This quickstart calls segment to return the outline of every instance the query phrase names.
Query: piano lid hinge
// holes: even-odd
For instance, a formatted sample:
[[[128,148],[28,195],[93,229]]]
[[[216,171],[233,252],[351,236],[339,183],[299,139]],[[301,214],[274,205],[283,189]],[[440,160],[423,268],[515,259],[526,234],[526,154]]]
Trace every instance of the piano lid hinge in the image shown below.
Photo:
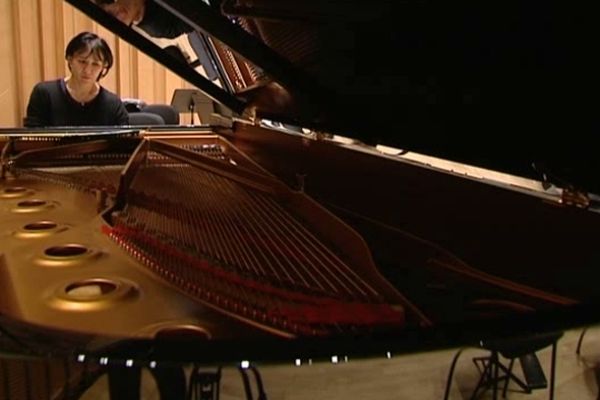
[[[332,133],[328,132],[318,131],[314,131],[314,138],[317,140],[331,140],[335,137],[334,136]]]
[[[590,206],[590,196],[585,192],[568,186],[563,188],[560,200],[560,203],[567,206],[571,206],[579,208],[586,209]]]
[[[591,201],[590,197],[588,193],[578,188],[566,179],[560,177],[551,171],[542,163],[533,162],[532,166],[535,171],[540,174],[542,181],[541,181],[543,189],[546,190],[550,189],[555,184],[562,188],[561,198],[560,198],[559,203],[563,205],[586,209],[590,207]]]

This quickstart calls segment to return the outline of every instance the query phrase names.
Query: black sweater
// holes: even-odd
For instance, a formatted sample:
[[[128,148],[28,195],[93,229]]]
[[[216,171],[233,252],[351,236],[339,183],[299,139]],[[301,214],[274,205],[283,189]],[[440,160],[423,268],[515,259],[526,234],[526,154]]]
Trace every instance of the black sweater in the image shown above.
[[[24,123],[25,127],[76,126],[104,126],[129,125],[128,114],[119,97],[115,94],[101,87],[99,93],[92,101],[82,104],[71,97],[67,90],[63,79],[41,82],[35,85],[31,94]]]

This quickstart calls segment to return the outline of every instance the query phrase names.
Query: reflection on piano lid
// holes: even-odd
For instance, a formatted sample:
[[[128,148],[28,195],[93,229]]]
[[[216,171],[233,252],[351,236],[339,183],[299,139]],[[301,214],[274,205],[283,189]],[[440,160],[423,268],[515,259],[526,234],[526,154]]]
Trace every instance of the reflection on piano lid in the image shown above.
[[[144,36],[158,43],[160,30],[147,28],[153,21],[144,21],[132,30],[103,13],[89,0],[66,0],[181,75],[234,112],[252,109],[258,116],[311,129],[345,135],[373,145],[381,144],[464,162],[599,193],[597,156],[587,143],[598,130],[590,94],[598,91],[597,61],[589,51],[598,28],[588,9],[551,2],[496,1],[485,5],[473,0],[448,3],[441,1],[413,1],[393,2],[378,0],[364,4],[348,1],[301,2],[269,0],[222,1],[151,0],[154,21],[165,15],[179,21],[194,50],[207,68],[186,68],[164,52],[155,50],[137,34],[144,27],[152,32]]]
[[[598,231],[600,215],[594,177],[586,174],[588,148],[570,137],[545,137],[545,127],[565,123],[571,112],[540,114],[578,87],[565,84],[573,59],[553,57],[582,54],[562,42],[549,53],[539,35],[553,43],[570,11],[558,12],[544,2],[544,19],[528,6],[503,2],[491,11],[476,4],[376,1],[360,7],[342,2],[300,3],[264,0],[210,2],[154,0],[152,4],[195,30],[166,41],[119,22],[90,0],[66,0],[188,81],[232,114],[214,116],[229,121],[200,127],[99,130],[59,128],[47,131],[1,130],[0,220],[3,247],[0,257],[1,344],[12,351],[20,346],[40,356],[48,349],[40,335],[73,335],[67,346],[56,350],[68,358],[79,352],[87,356],[205,362],[243,359],[290,360],[299,357],[328,357],[332,354],[375,355],[472,342],[484,336],[561,328],[599,319],[588,311],[597,304]],[[585,138],[584,117],[576,122]],[[542,83],[556,77],[552,90]]]

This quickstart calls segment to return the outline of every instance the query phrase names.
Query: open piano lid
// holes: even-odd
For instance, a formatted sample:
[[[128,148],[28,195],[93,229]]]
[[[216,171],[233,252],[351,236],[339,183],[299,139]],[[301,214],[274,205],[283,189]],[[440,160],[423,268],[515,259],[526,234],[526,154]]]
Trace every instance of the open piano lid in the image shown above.
[[[148,0],[149,17],[132,30],[103,11],[90,0],[66,0],[191,83],[213,99],[237,113],[253,111],[259,117],[350,137],[369,144],[382,144],[542,180],[600,194],[598,157],[589,142],[599,126],[591,97],[598,91],[597,62],[591,51],[597,25],[586,8],[552,1],[445,2],[416,0],[397,2],[381,0],[359,3],[348,0],[299,2],[288,0],[240,0],[234,1]],[[152,45],[157,36],[180,37],[195,29],[195,49],[203,48],[190,63],[179,61],[173,45]]]

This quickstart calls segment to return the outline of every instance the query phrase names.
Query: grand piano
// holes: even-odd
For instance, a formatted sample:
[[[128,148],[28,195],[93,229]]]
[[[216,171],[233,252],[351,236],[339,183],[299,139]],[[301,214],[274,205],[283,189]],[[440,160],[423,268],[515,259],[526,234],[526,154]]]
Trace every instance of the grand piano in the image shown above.
[[[101,373],[126,366],[152,367],[151,363],[214,364],[247,360],[279,362],[341,354],[360,357],[470,344],[483,338],[560,329],[597,322],[600,213],[599,159],[590,143],[598,125],[587,93],[596,93],[595,59],[590,52],[594,22],[582,9],[545,2],[499,2],[493,5],[423,1],[357,3],[348,1],[303,2],[258,0],[232,1],[154,0],[146,3],[156,19],[168,22],[171,43],[158,39],[160,31],[124,24],[104,10],[108,2],[66,1],[196,86],[187,100],[192,113],[201,111],[201,126],[62,127],[1,129],[0,370],[8,376],[0,385],[9,398],[68,398],[79,395]]]

